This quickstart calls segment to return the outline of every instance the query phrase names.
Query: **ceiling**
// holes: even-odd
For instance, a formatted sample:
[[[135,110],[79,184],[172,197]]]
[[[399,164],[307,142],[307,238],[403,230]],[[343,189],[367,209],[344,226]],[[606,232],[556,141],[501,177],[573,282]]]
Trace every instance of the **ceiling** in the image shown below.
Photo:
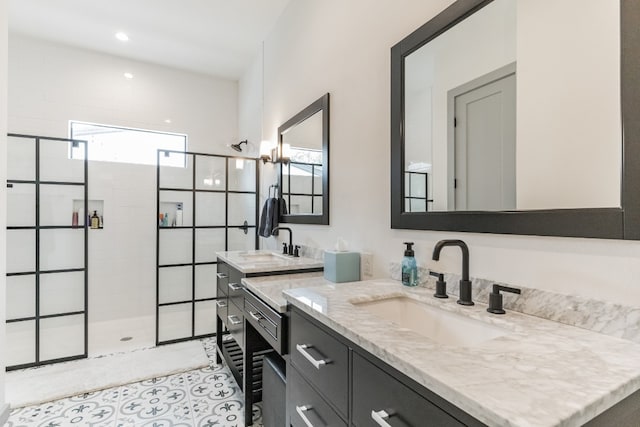
[[[34,37],[114,55],[237,80],[261,48],[261,44],[290,0],[18,0],[9,0],[9,31]],[[129,37],[129,42],[120,42],[114,37],[117,31],[124,31]]]

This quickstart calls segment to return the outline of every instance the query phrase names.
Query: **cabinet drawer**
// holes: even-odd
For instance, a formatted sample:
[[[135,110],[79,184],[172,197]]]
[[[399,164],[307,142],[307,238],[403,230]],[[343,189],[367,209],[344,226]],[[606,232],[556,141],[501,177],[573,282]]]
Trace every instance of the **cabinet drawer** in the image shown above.
[[[239,271],[232,267],[229,267],[229,275],[226,292],[229,298],[230,302],[235,304],[239,307],[243,307],[243,291],[244,287],[241,283],[242,277],[243,276]]]
[[[227,320],[228,312],[228,301],[226,297],[221,298],[219,297],[216,301],[216,306],[217,314],[220,318],[224,326],[228,328],[228,318]]]
[[[393,427],[417,427],[426,425],[443,427],[460,426],[465,426],[435,405],[384,371],[354,352],[353,357],[353,424],[358,427],[377,427],[384,426],[384,422]],[[383,416],[383,422],[376,422],[373,417],[373,412]],[[382,411],[390,415],[386,420]]]
[[[226,297],[228,294],[229,270],[228,265],[222,262],[217,262],[217,276],[216,280],[217,286],[217,298]]]
[[[301,315],[296,311],[292,311],[290,322],[290,348],[291,362],[309,382],[315,386],[324,396],[327,400],[333,404],[345,418],[348,411],[348,347],[327,333],[314,323]]]
[[[284,324],[282,315],[278,313],[256,296],[249,290],[245,289],[244,300],[244,305],[245,315],[247,322],[251,323],[256,330],[269,344],[272,348],[282,355],[286,353],[285,340],[283,334],[283,328]]]
[[[234,304],[230,302],[228,305],[227,320],[227,326],[228,330],[236,342],[243,351],[244,349],[244,316],[243,311]]]
[[[329,405],[312,388],[294,367],[287,377],[288,404],[292,427],[324,426],[327,427],[346,427],[347,425]]]

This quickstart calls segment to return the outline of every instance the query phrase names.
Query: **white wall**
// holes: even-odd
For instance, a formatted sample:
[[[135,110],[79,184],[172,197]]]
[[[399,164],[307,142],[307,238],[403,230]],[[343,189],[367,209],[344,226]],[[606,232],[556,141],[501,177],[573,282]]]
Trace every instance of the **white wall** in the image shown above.
[[[12,132],[64,137],[68,135],[68,120],[74,120],[189,134],[188,147],[190,151],[231,155],[236,153],[226,146],[238,141],[238,86],[236,82],[77,49],[11,34],[9,42],[9,128]],[[89,320],[94,322],[154,315],[155,305],[156,167],[100,162],[89,162],[89,198],[104,200],[104,230],[90,230],[89,240]],[[135,79],[127,80],[122,76],[125,71],[133,73]],[[171,119],[171,124],[164,123],[164,119]]]
[[[331,226],[293,225],[295,242],[330,249],[338,236],[349,240],[353,249],[373,252],[374,276],[387,277],[389,261],[400,261],[403,253],[402,241],[415,241],[418,264],[454,273],[460,271],[460,255],[453,249],[444,251],[438,264],[430,260],[434,243],[443,238],[462,238],[470,245],[471,275],[519,285],[631,304],[640,305],[640,243],[620,241],[395,230],[390,230],[390,151],[389,147],[390,87],[390,47],[450,4],[449,0],[432,1],[406,0],[399,8],[397,2],[295,0],[289,5],[265,42],[264,137],[275,143],[277,127],[323,93],[331,93]],[[240,83],[241,90],[259,85],[246,74]],[[273,238],[261,239],[266,247],[276,247]],[[240,100],[240,104],[259,96],[246,94]]]
[[[621,152],[620,67],[620,42],[619,38],[620,10],[618,1],[546,0],[519,0],[517,11],[518,16],[517,129],[517,207],[523,209],[602,207],[620,207]],[[539,25],[544,21],[544,31]]]
[[[262,105],[263,99],[262,86],[262,74],[263,70],[262,57],[262,50],[260,49],[251,63],[247,68],[242,78],[243,84],[239,86],[238,93],[238,113],[239,139],[243,140],[248,139],[248,155],[258,156],[260,148],[260,144],[263,138],[262,119]]]
[[[6,224],[6,185],[0,185],[0,417],[2,417],[2,409],[5,402],[5,391],[4,383],[6,352],[5,337],[6,304],[5,297],[5,293],[6,273],[5,269],[6,257],[6,229],[4,224]],[[0,2],[0,183],[4,183],[6,179],[6,143],[7,123],[7,33],[8,29],[7,22],[7,2]]]

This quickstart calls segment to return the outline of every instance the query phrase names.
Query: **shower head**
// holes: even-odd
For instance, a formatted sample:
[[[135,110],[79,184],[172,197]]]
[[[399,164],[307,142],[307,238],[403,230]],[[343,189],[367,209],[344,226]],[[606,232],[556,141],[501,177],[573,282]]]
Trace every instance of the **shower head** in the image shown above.
[[[242,148],[241,146],[244,142],[244,144],[248,144],[248,142],[247,140],[243,140],[236,144],[231,144],[230,147],[236,151],[241,152],[242,152]]]

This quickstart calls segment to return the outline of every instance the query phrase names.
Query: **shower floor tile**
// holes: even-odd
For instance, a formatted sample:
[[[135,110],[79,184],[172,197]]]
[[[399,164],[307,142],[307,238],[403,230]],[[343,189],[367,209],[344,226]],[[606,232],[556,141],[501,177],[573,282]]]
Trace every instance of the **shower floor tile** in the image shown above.
[[[215,365],[215,339],[208,339],[202,341],[210,361],[209,367],[169,376],[155,378],[148,380],[34,406],[14,409],[5,427],[59,427],[72,426],[111,427],[166,427],[170,426],[199,427],[240,427],[244,425],[243,404],[243,395],[228,368],[223,365]],[[254,404],[253,413],[254,426],[261,426],[261,407]]]

